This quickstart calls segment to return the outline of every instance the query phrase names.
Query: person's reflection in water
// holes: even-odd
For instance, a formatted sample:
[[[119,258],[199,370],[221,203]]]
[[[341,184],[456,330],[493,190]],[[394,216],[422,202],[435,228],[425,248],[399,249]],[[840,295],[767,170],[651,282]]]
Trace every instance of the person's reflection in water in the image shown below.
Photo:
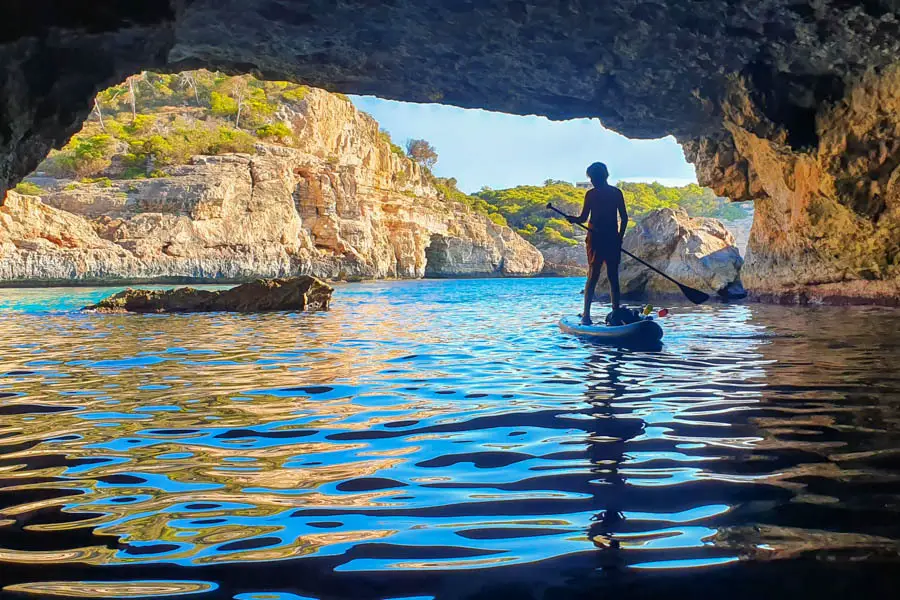
[[[621,531],[624,524],[627,481],[620,473],[628,441],[642,434],[644,427],[642,420],[625,416],[629,412],[616,409],[615,403],[623,398],[628,388],[621,380],[621,362],[626,353],[623,349],[597,348],[587,361],[588,368],[586,397],[592,408],[589,413],[595,418],[590,431],[588,454],[593,466],[592,471],[600,477],[592,482],[597,488],[595,498],[603,510],[596,515],[587,535],[600,551],[600,567],[606,571],[618,571],[624,563],[616,533]]]

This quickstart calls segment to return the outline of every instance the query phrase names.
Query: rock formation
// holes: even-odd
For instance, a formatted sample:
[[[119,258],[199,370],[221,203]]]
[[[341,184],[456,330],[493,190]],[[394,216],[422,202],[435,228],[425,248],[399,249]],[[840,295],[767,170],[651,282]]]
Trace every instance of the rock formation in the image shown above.
[[[548,275],[569,276],[584,276],[587,272],[587,257],[584,244],[584,236],[576,232],[578,243],[573,245],[543,242],[535,244],[544,257],[544,266],[543,273]]]
[[[259,144],[254,155],[195,156],[191,164],[169,168],[165,177],[88,184],[40,179],[51,191],[41,199],[10,192],[0,211],[0,281],[8,283],[177,280],[200,281],[241,281],[258,277],[279,277],[303,273],[325,278],[520,275],[540,273],[543,262],[539,252],[509,228],[499,226],[461,204],[444,200],[417,164],[391,151],[390,144],[379,135],[378,124],[344,99],[320,90],[310,90],[298,112],[282,115],[297,133],[298,147]]]
[[[205,66],[299,81],[328,89],[415,101],[429,101],[562,118],[593,115],[623,134],[641,137],[675,135],[697,167],[700,183],[737,198],[758,201],[746,277],[749,284],[774,293],[799,285],[854,283],[856,288],[896,281],[893,174],[899,155],[892,102],[896,85],[894,67],[900,55],[900,7],[892,0],[763,0],[752,3],[723,0],[646,1],[530,0],[479,3],[438,0],[398,0],[388,3],[347,0],[314,0],[300,4],[277,0],[173,0],[150,3],[81,3],[78,10],[48,11],[44,3],[9,0],[0,37],[0,59],[6,67],[0,110],[0,192],[29,173],[52,146],[59,146],[81,125],[96,91],[138,70]]]
[[[807,146],[791,145],[790,131],[769,119],[742,79],[733,82],[733,93],[726,104],[726,136],[699,139],[686,145],[686,153],[698,166],[698,174],[719,193],[737,199],[755,199],[755,213],[743,275],[748,287],[766,299],[794,299],[847,302],[862,298],[883,304],[900,286],[900,97],[900,67],[891,67],[878,74],[870,71],[846,91],[843,97],[815,114],[815,129]]]
[[[277,311],[313,311],[328,310],[333,288],[313,277],[300,276],[286,279],[265,279],[243,284],[227,290],[219,291],[199,290],[187,287],[170,290],[125,290],[102,300],[95,305],[87,306],[85,310],[103,312],[126,312],[149,313],[178,312],[254,312]]]
[[[689,216],[684,211],[665,208],[652,212],[626,233],[623,243],[624,249],[641,258],[685,285],[725,298],[737,298],[745,295],[741,282],[741,269],[743,262],[732,234],[716,219]],[[672,283],[623,254],[620,270],[620,283],[623,294],[636,297],[678,295],[680,290]],[[609,289],[604,274],[598,286],[598,292],[605,293]]]

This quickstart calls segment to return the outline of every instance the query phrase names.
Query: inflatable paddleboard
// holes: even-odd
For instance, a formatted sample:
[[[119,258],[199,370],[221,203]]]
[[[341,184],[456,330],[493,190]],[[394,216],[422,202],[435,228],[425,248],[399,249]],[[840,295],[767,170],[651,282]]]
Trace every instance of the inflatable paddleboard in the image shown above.
[[[659,342],[663,336],[663,329],[651,318],[646,318],[631,324],[619,326],[608,326],[604,324],[582,325],[579,317],[563,317],[559,322],[559,326],[564,332],[613,344],[651,344]]]

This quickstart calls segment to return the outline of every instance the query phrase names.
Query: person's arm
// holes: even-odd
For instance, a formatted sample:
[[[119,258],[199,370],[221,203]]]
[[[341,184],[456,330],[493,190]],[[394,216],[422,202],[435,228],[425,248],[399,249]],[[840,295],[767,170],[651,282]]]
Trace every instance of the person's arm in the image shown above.
[[[585,193],[583,208],[580,215],[576,217],[572,216],[567,217],[567,220],[571,223],[578,223],[583,224],[587,221],[590,211],[590,190]]]
[[[619,196],[619,202],[618,211],[620,219],[619,232],[619,241],[621,245],[624,238],[628,222],[628,216],[624,199],[624,195],[620,191]]]

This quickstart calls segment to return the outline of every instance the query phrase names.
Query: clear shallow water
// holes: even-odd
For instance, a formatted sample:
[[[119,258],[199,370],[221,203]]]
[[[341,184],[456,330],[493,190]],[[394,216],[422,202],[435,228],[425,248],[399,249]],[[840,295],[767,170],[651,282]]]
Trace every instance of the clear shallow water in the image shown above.
[[[594,345],[560,334],[555,323],[562,311],[578,310],[580,279],[398,282],[339,286],[332,312],[312,315],[91,315],[75,309],[110,293],[110,289],[0,290],[0,583],[8,596],[272,598],[567,598],[688,596],[845,597],[849,593],[886,593],[896,585],[900,534],[900,313],[876,309],[806,309],[750,305],[674,306],[661,352],[639,352]]]

